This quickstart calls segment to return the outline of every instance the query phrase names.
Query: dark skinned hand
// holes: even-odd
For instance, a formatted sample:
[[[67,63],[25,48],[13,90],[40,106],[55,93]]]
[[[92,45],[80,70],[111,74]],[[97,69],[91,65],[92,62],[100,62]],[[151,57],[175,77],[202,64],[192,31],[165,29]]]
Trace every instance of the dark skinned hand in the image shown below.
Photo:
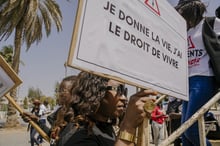
[[[23,112],[21,115],[22,118],[24,122],[28,122],[32,120],[32,121],[37,122],[38,121],[38,117],[35,115],[31,113],[27,112]]]

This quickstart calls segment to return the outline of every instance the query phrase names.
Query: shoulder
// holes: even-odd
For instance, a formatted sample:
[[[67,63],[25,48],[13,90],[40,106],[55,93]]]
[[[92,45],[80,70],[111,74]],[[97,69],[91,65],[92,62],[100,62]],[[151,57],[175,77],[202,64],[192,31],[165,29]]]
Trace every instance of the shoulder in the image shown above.
[[[93,127],[93,134],[88,134],[88,130],[82,127],[77,130],[68,140],[65,144],[64,146],[74,145],[87,146],[99,146],[101,145],[110,146],[114,145],[115,139],[115,137],[110,137],[107,133],[103,133],[99,128],[95,126],[96,128],[94,129]]]
[[[45,107],[42,103],[40,106],[40,109],[44,109]]]
[[[216,17],[215,19],[214,26],[213,30],[214,28],[214,32],[216,32],[219,36],[220,34],[220,19]]]
[[[205,20],[210,26],[214,31],[215,32],[217,33],[220,32],[220,19],[217,17],[205,17]]]

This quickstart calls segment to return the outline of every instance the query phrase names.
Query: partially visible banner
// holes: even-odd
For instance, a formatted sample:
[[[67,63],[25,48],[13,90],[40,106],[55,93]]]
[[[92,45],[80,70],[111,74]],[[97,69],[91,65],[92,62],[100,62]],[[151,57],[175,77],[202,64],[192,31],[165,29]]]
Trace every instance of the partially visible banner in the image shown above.
[[[112,1],[104,0],[80,0],[78,8],[76,21],[74,26],[74,30],[68,60],[68,66],[83,70],[90,71],[116,78],[129,84],[144,88],[151,88],[161,93],[165,94],[186,100],[188,100],[188,79],[187,54],[186,25],[184,20],[166,0],[110,0]]]
[[[18,110],[20,114],[23,114],[23,110],[17,103],[10,95],[9,92],[13,89],[15,88],[23,82],[21,80],[14,71],[0,54],[0,98],[4,96],[10,103],[11,104]],[[50,139],[44,131],[34,122],[30,120],[29,122],[37,131],[43,138],[49,142],[50,140]]]
[[[22,83],[22,82],[15,72],[13,70],[4,59],[0,54],[0,98],[2,97],[11,90],[16,87],[20,84]]]

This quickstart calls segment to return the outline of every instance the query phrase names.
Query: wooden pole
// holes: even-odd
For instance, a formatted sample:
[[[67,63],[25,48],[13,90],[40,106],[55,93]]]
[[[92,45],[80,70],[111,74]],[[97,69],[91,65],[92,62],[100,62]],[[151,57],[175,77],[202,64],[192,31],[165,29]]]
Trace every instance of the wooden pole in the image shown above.
[[[161,146],[168,146],[170,144],[177,138],[187,129],[194,123],[202,116],[203,116],[203,114],[209,110],[211,106],[217,102],[219,99],[220,101],[220,92],[218,93],[213,97],[202,107],[193,115],[192,116],[192,117],[185,122],[175,131],[164,141],[161,144]]]
[[[205,127],[205,123],[204,116],[200,116],[200,118],[198,120],[199,133],[200,141],[200,146],[206,146],[206,140]]]
[[[33,121],[29,121],[29,122],[37,131],[46,141],[50,142],[50,139],[46,133]],[[23,114],[23,110],[15,101],[9,94],[10,93],[6,94],[5,96],[12,105],[18,110],[21,115]]]
[[[150,126],[149,121],[151,120],[147,117],[146,117],[143,122],[138,128],[137,146],[149,146],[150,144],[150,138],[149,134],[150,130]],[[151,98],[150,100],[146,102],[144,107],[146,111],[146,112],[151,113],[156,105],[157,104],[163,100],[167,95],[162,95],[161,97],[154,102],[152,102]]]
[[[150,128],[149,120],[147,117],[146,120],[145,118],[143,122],[138,128],[138,133],[137,142],[137,146],[149,146],[150,142],[150,138],[149,134]]]

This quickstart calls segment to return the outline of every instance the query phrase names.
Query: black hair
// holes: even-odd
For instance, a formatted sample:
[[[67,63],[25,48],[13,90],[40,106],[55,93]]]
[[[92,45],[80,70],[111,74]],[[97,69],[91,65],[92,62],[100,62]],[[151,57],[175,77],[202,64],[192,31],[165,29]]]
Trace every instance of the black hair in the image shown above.
[[[179,3],[175,8],[176,8],[176,9],[179,13],[186,21],[187,23],[187,27],[189,28],[194,27],[203,19],[203,15],[206,11],[206,7],[204,3],[203,3],[199,0],[188,0],[180,2]]]

